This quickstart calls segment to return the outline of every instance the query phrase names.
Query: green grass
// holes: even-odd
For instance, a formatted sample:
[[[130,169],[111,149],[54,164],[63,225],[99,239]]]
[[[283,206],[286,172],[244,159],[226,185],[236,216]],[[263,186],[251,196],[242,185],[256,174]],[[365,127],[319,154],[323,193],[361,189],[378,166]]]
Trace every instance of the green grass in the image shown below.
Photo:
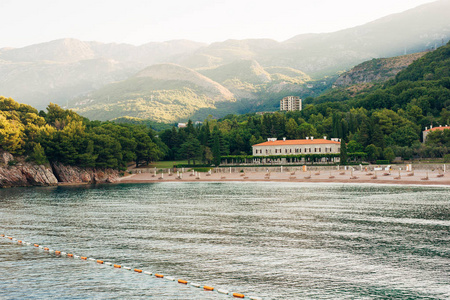
[[[199,172],[205,172],[205,173],[212,169],[212,167],[193,167],[195,168],[189,169],[190,171],[193,170]]]
[[[173,168],[174,165],[181,164],[188,164],[187,160],[181,160],[179,161],[160,161],[153,163],[150,164],[149,167],[164,168]]]

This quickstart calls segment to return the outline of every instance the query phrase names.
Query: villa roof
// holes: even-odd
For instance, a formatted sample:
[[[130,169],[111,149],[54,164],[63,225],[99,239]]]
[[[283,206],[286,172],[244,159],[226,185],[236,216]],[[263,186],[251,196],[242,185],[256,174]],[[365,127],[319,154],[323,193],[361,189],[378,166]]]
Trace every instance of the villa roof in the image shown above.
[[[274,146],[293,145],[306,145],[327,144],[340,144],[340,142],[328,140],[326,139],[312,139],[314,140],[308,139],[300,139],[298,140],[288,140],[282,141],[284,140],[269,141],[262,143],[254,145],[252,146]]]
[[[440,130],[446,130],[446,129],[450,130],[450,126],[444,126],[440,127],[434,127],[427,130],[424,131],[426,132]]]

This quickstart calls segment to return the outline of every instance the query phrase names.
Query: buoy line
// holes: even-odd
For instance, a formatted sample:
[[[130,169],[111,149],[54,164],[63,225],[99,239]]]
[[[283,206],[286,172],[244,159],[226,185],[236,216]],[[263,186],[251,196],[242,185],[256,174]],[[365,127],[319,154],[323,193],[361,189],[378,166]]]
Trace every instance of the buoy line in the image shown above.
[[[221,289],[217,289],[213,287],[208,285],[204,285],[197,283],[181,279],[177,279],[174,277],[152,272],[150,271],[146,271],[141,269],[133,268],[110,262],[106,262],[100,259],[91,258],[86,256],[79,256],[72,253],[68,253],[61,251],[52,249],[46,246],[43,246],[38,244],[16,239],[10,236],[6,236],[5,234],[0,234],[0,238],[4,238],[23,246],[28,246],[33,247],[48,253],[57,256],[83,260],[92,262],[98,264],[103,264],[117,269],[121,269],[125,270],[132,271],[138,274],[143,274],[156,277],[154,278],[161,278],[181,284],[193,287],[194,288],[202,288],[204,291],[215,292],[226,295],[236,298],[244,298],[252,300],[262,300],[262,298],[254,296],[246,296],[240,293],[230,292],[226,290]]]

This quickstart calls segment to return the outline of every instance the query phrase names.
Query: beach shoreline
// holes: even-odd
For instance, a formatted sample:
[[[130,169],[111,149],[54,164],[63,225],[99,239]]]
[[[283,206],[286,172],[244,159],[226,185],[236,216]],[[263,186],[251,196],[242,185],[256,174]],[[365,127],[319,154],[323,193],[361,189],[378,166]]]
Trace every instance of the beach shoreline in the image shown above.
[[[269,172],[225,173],[198,173],[194,175],[192,172],[184,173],[180,179],[176,174],[159,173],[155,175],[154,173],[139,173],[119,178],[116,183],[149,183],[172,182],[281,182],[304,183],[359,183],[382,184],[407,185],[431,185],[450,186],[450,174],[444,172],[443,176],[436,172],[420,171],[408,172],[404,171],[399,174],[396,170],[390,173],[386,172],[381,172],[377,173],[364,171],[343,171],[333,170],[335,171],[313,172]]]

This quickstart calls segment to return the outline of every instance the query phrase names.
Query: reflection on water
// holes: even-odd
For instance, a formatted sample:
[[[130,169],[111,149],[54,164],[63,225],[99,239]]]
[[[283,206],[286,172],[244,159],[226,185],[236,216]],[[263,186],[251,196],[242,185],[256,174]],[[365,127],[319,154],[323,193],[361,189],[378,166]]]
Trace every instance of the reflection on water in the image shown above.
[[[268,299],[353,299],[357,298],[440,299],[450,298],[449,260],[450,256],[450,192],[446,187],[404,187],[400,186],[276,183],[160,183],[150,184],[31,188],[0,190],[0,232],[57,249],[149,270],[249,295],[253,294]],[[81,299],[94,298],[216,299],[228,297],[150,277],[77,260],[58,258],[28,247],[22,247],[1,239],[0,244],[0,290],[6,291],[6,300],[28,297]]]

